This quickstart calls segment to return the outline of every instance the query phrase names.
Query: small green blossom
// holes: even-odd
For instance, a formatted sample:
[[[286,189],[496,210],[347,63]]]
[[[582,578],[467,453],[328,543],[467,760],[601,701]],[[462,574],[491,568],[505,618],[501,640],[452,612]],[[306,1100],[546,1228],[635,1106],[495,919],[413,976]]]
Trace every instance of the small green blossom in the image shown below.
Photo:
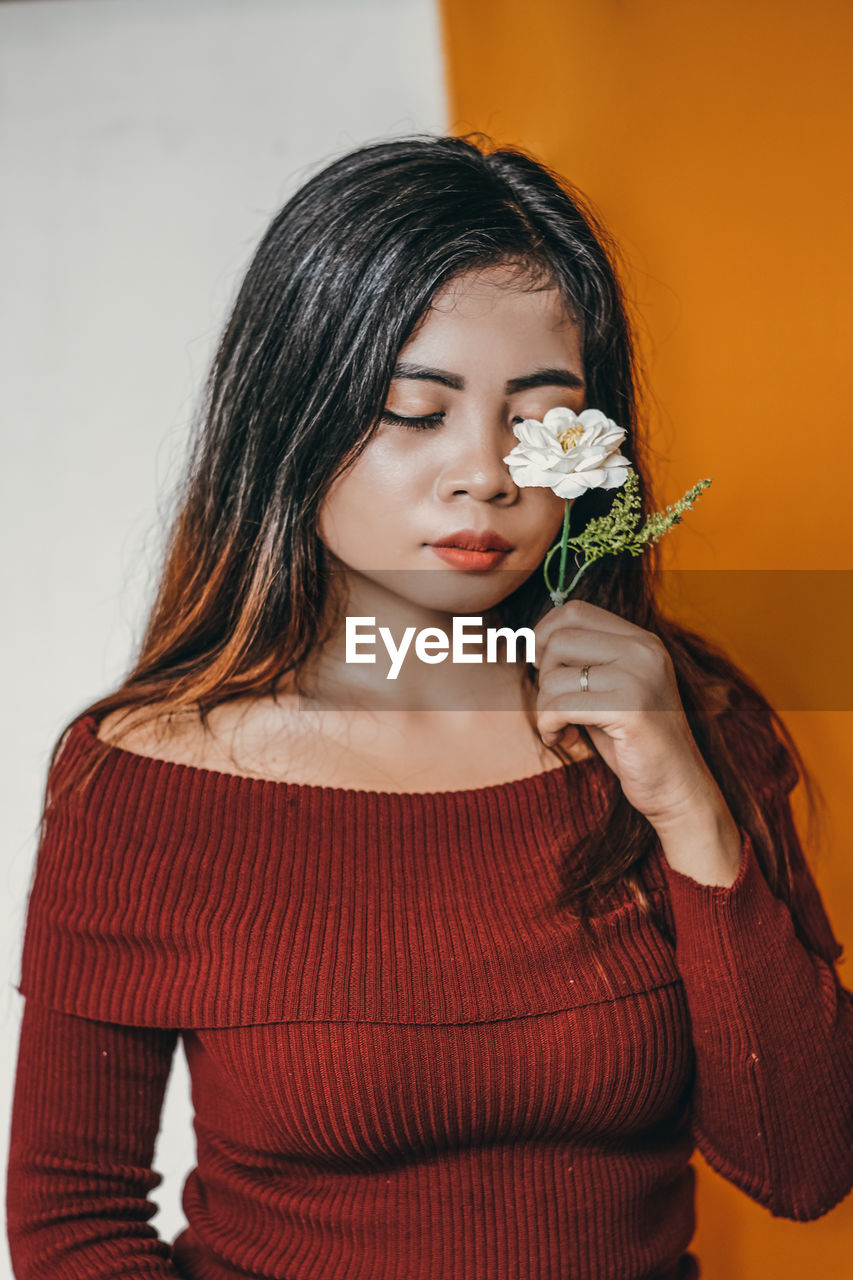
[[[607,514],[591,520],[576,538],[567,537],[569,510],[568,502],[564,527],[564,536],[548,552],[543,565],[546,584],[553,603],[558,606],[570,595],[583,572],[598,559],[606,555],[627,553],[633,556],[641,554],[644,546],[655,542],[671,527],[681,521],[683,512],[692,506],[699,495],[712,481],[711,477],[698,481],[676,502],[667,506],[664,511],[649,514],[639,529],[641,502],[637,472],[629,471]],[[566,552],[569,548],[584,555],[584,560],[568,587],[562,588],[566,554],[561,557],[560,587],[553,589],[547,572],[551,557],[559,550]]]

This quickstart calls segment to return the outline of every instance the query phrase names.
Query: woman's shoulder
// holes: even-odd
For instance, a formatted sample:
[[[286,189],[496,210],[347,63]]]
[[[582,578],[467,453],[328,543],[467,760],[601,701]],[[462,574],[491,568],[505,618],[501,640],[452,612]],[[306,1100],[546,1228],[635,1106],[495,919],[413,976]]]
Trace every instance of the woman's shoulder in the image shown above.
[[[170,766],[204,771],[232,774],[289,785],[372,791],[436,791],[485,786],[535,773],[554,761],[531,732],[521,713],[492,713],[493,719],[470,740],[470,749],[462,749],[453,733],[434,724],[406,739],[395,717],[361,716],[327,707],[315,710],[287,689],[271,697],[255,697],[220,703],[209,710],[204,720],[194,707],[174,715],[166,704],[149,704],[130,713],[123,709],[106,714],[97,726],[97,737],[110,747]],[[581,736],[564,751],[573,764],[595,755],[594,748]]]
[[[217,768],[222,765],[224,755],[221,734],[204,722],[196,706],[182,708],[176,711],[165,702],[145,704],[131,709],[118,708],[92,721],[94,736],[111,747],[145,758],[200,768]],[[217,727],[221,727],[223,707],[216,707],[213,714]]]
[[[299,715],[298,696],[285,693],[273,698],[248,698],[218,703],[203,716],[196,705],[175,711],[167,703],[149,703],[128,713],[124,707],[100,717],[95,730],[97,738],[119,752],[129,753],[156,764],[175,765],[201,772],[232,775],[277,782],[300,781],[295,775],[313,757],[312,746],[322,747],[321,734]]]
[[[270,803],[272,796],[285,793],[276,779],[251,768],[257,761],[245,741],[235,750],[235,735],[227,731],[226,717],[217,716],[211,729],[194,709],[175,713],[163,704],[151,704],[136,708],[80,715],[61,740],[49,778],[50,801],[36,857],[36,898],[67,912],[105,907],[104,893],[111,907],[126,903],[125,924],[135,917],[132,907],[143,903],[150,924],[156,911],[164,918],[180,907],[179,898],[184,889],[226,891],[224,880],[236,873],[231,849],[239,847],[249,860],[270,833],[270,822],[282,827],[288,821],[289,807]],[[78,898],[62,900],[62,884],[76,887]]]
[[[224,980],[205,987],[199,976],[223,970],[244,976],[256,960],[251,922],[270,911],[266,896],[272,874],[280,886],[287,883],[291,806],[273,802],[279,793],[275,782],[259,782],[230,770],[204,746],[207,740],[189,717],[171,717],[152,705],[131,720],[123,714],[82,714],[72,724],[57,758],[57,778],[65,782],[82,767],[84,783],[64,790],[51,807],[40,838],[27,905],[19,992],[68,1013],[137,1026],[225,1025],[262,1016],[263,992],[254,994],[250,980],[235,988]]]

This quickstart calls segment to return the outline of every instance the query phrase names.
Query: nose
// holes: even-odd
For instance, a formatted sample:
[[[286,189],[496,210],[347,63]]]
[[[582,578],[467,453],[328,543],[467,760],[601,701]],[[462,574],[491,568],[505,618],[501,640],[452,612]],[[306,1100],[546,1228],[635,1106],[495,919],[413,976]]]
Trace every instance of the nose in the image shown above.
[[[504,421],[499,424],[483,415],[476,420],[460,426],[452,442],[448,431],[442,439],[448,443],[448,451],[440,470],[438,480],[438,497],[445,501],[464,494],[481,501],[498,502],[505,506],[517,500],[519,490],[503,458],[517,442],[510,426]]]

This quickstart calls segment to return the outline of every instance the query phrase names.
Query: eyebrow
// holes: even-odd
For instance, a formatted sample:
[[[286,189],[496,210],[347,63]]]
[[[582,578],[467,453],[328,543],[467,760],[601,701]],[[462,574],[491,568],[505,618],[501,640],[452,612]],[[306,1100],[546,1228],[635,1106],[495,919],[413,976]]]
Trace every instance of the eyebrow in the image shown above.
[[[584,379],[572,371],[564,368],[554,367],[544,367],[536,370],[529,374],[508,380],[505,386],[505,394],[510,395],[541,386],[564,386],[569,388],[582,390],[585,386]],[[393,375],[393,379],[419,380],[436,382],[455,390],[464,390],[466,385],[464,377],[444,370],[420,365],[411,362],[403,361],[396,364]]]

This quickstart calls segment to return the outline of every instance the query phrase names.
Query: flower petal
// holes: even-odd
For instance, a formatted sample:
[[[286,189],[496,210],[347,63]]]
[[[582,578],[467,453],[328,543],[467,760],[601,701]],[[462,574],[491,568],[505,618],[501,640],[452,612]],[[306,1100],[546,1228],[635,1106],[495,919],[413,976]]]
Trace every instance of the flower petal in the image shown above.
[[[525,419],[518,423],[513,425],[513,431],[516,437],[522,444],[545,449],[551,449],[557,444],[555,433],[545,428],[543,424],[535,419]]]
[[[607,458],[608,454],[606,450],[599,448],[585,450],[578,458],[575,463],[575,470],[580,471],[588,471],[593,470],[601,466]]]
[[[586,408],[578,416],[579,420],[585,428],[596,427],[613,427],[617,425],[600,410],[596,408]]]
[[[513,481],[518,487],[550,487],[551,482],[548,469],[524,462],[520,464],[510,465],[510,470]]]
[[[564,499],[568,499],[580,497],[587,490],[587,486],[583,483],[579,483],[575,473],[561,478],[558,482],[552,485],[554,493],[559,497]]]
[[[630,463],[626,467],[615,468],[610,471],[610,479],[604,483],[602,487],[610,489],[619,487],[624,484],[632,470]]]
[[[542,420],[542,424],[555,435],[568,428],[578,425],[579,421],[578,416],[568,407],[560,406],[547,411]]]

